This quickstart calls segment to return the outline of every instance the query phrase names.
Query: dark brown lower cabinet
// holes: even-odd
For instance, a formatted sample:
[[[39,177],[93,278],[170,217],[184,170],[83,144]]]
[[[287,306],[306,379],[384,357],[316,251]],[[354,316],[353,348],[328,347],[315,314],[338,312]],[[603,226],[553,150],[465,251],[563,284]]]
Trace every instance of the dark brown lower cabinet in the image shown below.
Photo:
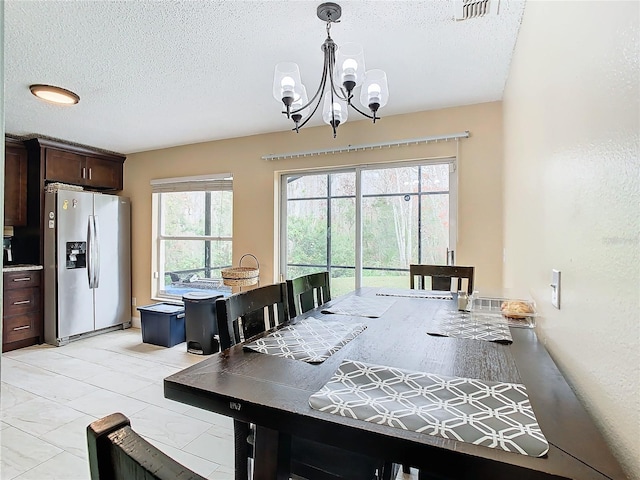
[[[28,270],[7,272],[3,273],[3,326],[2,351],[4,352],[36,344],[41,343],[42,314],[41,301],[41,270]]]

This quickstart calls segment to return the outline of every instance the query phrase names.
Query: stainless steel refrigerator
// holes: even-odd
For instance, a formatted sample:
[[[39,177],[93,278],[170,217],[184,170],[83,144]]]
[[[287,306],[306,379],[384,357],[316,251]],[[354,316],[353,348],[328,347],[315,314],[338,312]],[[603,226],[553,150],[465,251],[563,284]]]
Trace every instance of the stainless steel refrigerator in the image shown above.
[[[129,198],[83,191],[58,190],[54,193],[45,193],[44,280],[44,336],[47,343],[59,346],[81,337],[115,329],[128,327],[131,323],[130,211]]]

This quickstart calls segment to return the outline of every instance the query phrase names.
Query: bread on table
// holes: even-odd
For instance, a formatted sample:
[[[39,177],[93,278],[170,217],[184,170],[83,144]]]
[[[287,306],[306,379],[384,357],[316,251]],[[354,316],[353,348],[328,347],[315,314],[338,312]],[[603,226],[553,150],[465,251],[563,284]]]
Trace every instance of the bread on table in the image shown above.
[[[512,300],[508,301],[503,301],[501,305],[501,311],[504,316],[509,318],[513,318],[520,319],[525,318],[529,314],[534,313],[532,305],[527,302],[518,300]]]

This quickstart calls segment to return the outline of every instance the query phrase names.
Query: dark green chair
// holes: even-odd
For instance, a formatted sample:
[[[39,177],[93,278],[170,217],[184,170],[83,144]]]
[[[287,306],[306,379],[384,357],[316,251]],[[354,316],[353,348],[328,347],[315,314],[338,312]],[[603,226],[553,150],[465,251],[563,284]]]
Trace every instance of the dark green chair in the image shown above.
[[[216,309],[221,352],[289,319],[289,301],[287,283],[265,286],[216,300]],[[384,474],[389,478],[389,472],[384,473],[385,465],[383,461],[364,455],[293,436],[291,444],[291,473],[300,477],[319,480],[350,479],[360,479],[365,480],[382,479]],[[234,420],[235,480],[247,480],[249,471],[249,461],[253,456],[253,427],[245,422]]]
[[[114,413],[91,423],[87,428],[88,455],[90,466],[90,475],[92,480],[176,480],[206,480],[206,479],[178,463],[134,432],[131,428],[129,419],[121,413]]]
[[[452,291],[452,279],[454,283],[454,288],[457,286],[456,292],[462,291],[463,280],[467,279],[467,292],[470,296],[473,292],[474,278],[474,267],[464,266],[432,265],[410,264],[410,289],[427,289],[427,278],[431,278],[431,290],[444,291]]]
[[[329,277],[328,272],[321,272],[298,277],[291,280],[287,280],[287,286],[289,302],[289,313],[292,318],[303,313],[319,306],[331,300]]]

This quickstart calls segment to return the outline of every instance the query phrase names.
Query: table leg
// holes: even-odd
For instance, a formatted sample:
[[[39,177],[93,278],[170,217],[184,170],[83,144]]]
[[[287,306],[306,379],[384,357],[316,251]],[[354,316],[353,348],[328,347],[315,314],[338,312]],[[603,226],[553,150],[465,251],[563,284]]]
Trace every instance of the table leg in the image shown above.
[[[290,467],[291,437],[278,431],[256,425],[256,432],[254,456],[254,469],[253,480],[288,480],[290,476]]]

